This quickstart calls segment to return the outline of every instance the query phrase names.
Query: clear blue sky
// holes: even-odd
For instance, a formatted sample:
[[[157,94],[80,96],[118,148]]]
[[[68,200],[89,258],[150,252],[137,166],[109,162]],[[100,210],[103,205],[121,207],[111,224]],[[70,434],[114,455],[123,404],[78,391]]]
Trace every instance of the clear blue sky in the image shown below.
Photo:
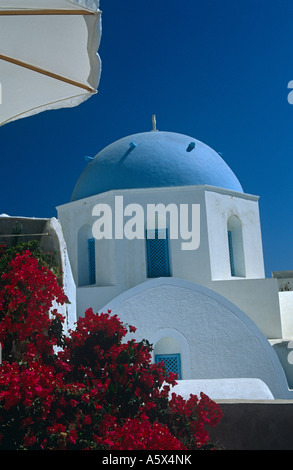
[[[55,207],[69,201],[75,184],[86,163],[84,155],[94,156],[105,146],[126,135],[152,130],[151,116],[156,113],[158,129],[186,134],[204,142],[219,152],[238,177],[246,193],[260,195],[260,210],[266,271],[269,277],[274,270],[293,270],[293,106],[288,103],[288,82],[293,79],[293,0],[287,0],[152,0],[145,2],[139,0],[101,0],[103,32],[99,51],[103,65],[98,94],[79,107],[47,112],[0,127],[1,182],[0,187],[0,213],[19,216],[49,217],[57,215]]]

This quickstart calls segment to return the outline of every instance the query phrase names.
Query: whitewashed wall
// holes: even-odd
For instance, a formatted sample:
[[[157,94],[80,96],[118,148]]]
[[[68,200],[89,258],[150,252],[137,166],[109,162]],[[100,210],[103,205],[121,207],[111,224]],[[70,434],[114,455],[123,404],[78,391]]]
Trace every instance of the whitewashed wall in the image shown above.
[[[277,357],[271,345],[254,323],[240,310],[220,295],[211,290],[193,283],[172,278],[163,278],[148,281],[122,294],[107,304],[103,310],[109,309],[120,317],[123,322],[133,324],[138,328],[134,336],[138,340],[146,337],[156,348],[156,344],[162,337],[175,339],[181,346],[182,379],[258,378],[268,386],[275,398],[291,397],[283,370]]]
[[[92,227],[97,217],[92,216],[93,207],[99,203],[107,203],[114,210],[115,196],[123,196],[124,207],[131,203],[140,204],[146,212],[146,205],[162,203],[166,206],[171,203],[182,204],[200,204],[200,244],[197,250],[191,251],[181,250],[181,239],[169,241],[171,276],[204,285],[219,292],[248,314],[268,338],[279,338],[282,334],[279,303],[276,280],[264,278],[264,267],[258,201],[258,197],[207,186],[139,189],[112,191],[57,207],[58,213],[66,241],[73,274],[77,287],[77,314],[82,316],[87,308],[91,307],[96,311],[118,295],[147,280],[146,267],[146,253],[145,240],[106,240],[96,241],[96,285],[88,286],[83,283],[78,286],[78,271],[87,270],[88,263],[86,248],[82,267],[78,258],[78,246],[79,234],[83,227]],[[227,234],[227,220],[232,214],[240,218],[243,228],[243,237],[246,277],[232,278],[230,270]]]

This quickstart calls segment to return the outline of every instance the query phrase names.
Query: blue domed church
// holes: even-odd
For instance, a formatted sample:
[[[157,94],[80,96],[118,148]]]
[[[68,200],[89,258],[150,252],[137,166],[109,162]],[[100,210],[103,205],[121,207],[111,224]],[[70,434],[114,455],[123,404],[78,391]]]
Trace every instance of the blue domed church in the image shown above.
[[[75,201],[112,190],[148,188],[158,188],[207,185],[229,189],[239,192],[244,192],[237,178],[219,154],[203,143],[190,137],[176,133],[152,131],[125,137],[103,149],[89,164],[82,173],[74,189],[71,201]]]
[[[282,367],[282,346],[293,333],[288,313],[288,299],[282,303],[280,288],[280,281],[277,277],[265,278],[258,196],[246,194],[236,176],[219,154],[204,143],[192,137],[176,133],[158,131],[154,123],[152,131],[127,136],[109,145],[88,161],[73,190],[71,201],[57,208],[76,290],[76,315],[81,317],[89,306],[95,311],[105,311],[109,309],[124,322],[136,326],[136,340],[147,339],[153,346],[153,362],[164,361],[166,369],[178,374],[178,392],[182,394],[205,392],[213,398],[240,398],[255,399],[292,398],[291,392],[292,380],[290,367]]]

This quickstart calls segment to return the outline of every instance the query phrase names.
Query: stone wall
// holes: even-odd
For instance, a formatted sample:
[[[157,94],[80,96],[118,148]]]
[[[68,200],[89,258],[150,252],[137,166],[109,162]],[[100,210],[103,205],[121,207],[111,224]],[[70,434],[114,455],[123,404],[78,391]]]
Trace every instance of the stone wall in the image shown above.
[[[293,400],[270,400],[268,401],[217,401],[221,408],[223,415],[221,422],[217,427],[211,428],[210,433],[211,440],[224,450],[293,450]]]

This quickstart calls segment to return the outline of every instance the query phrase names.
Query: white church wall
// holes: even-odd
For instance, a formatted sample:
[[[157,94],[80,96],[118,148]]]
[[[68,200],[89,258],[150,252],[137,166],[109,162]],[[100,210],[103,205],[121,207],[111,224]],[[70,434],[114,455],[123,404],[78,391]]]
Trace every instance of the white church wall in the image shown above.
[[[171,276],[184,277],[190,280],[208,280],[210,276],[205,217],[203,192],[198,190],[192,191],[181,188],[171,188],[170,192],[163,189],[155,189],[120,191],[114,191],[75,202],[58,208],[58,213],[68,237],[77,245],[76,233],[91,220],[92,226],[97,217],[91,217],[93,207],[98,204],[108,204],[114,215],[115,203],[115,196],[123,196],[124,207],[134,202],[142,207],[145,213],[145,229],[147,222],[147,204],[155,204],[159,202],[167,207],[169,203],[186,204],[201,204],[200,237],[200,245],[198,249],[193,251],[183,251],[181,247],[182,239],[169,239],[169,256]],[[83,314],[86,308],[91,307],[96,311],[118,294],[147,280],[146,245],[146,240],[136,239],[130,240],[123,236],[123,239],[101,240],[96,240],[96,269],[97,281],[95,286],[88,286],[81,284],[78,289],[77,302],[79,314]],[[78,279],[78,265],[80,261],[77,256],[77,249],[71,242],[71,259]],[[88,270],[87,256],[85,247],[83,270]],[[170,234],[170,222],[167,216],[167,226]]]
[[[88,270],[87,247],[85,241],[83,245],[83,260],[78,258],[79,247],[78,234],[85,227],[89,229],[98,218],[92,215],[93,208],[98,204],[108,204],[113,214],[113,238],[115,226],[115,197],[123,197],[123,207],[136,202],[143,208],[145,216],[145,229],[147,221],[147,205],[161,203],[166,207],[175,202],[180,209],[180,204],[198,204],[200,208],[200,242],[197,250],[182,250],[182,242],[181,238],[169,240],[169,257],[171,276],[204,285],[215,290],[226,297],[248,314],[268,338],[280,338],[282,334],[278,293],[275,279],[265,280],[259,214],[257,197],[206,186],[187,187],[139,189],[112,191],[57,207],[67,244],[74,277],[78,281],[78,271]],[[103,239],[95,241],[96,251],[96,284],[88,286],[84,283],[80,283],[77,293],[77,307],[78,315],[83,315],[85,310],[90,307],[96,311],[119,294],[147,280],[146,240],[136,239],[130,240],[125,237],[121,239]],[[230,271],[227,233],[228,221],[230,216],[241,218],[246,277],[232,277]],[[170,221],[167,216],[167,226],[170,235]],[[125,222],[131,218],[125,217]]]
[[[282,338],[282,329],[277,280],[270,278],[266,279],[240,279],[220,281],[213,281],[207,285],[210,288],[227,298],[248,315],[260,329],[265,336],[269,339],[278,338]]]
[[[82,287],[77,287],[77,299],[76,303],[77,307],[77,316],[83,316],[87,308],[92,308],[95,313],[105,305],[111,300],[125,291],[121,286],[102,286],[97,288],[96,286],[86,286]]]
[[[282,338],[287,339],[293,339],[293,271],[274,271],[272,274],[272,278],[276,279],[278,283],[279,297],[281,317],[282,327]]]
[[[237,379],[218,379],[214,380],[210,379],[204,380],[184,380],[178,381],[177,385],[171,389],[170,394],[175,393],[180,395],[187,400],[192,394],[199,396],[201,392],[205,393],[209,397],[214,400],[263,400],[273,400],[274,398],[270,390],[264,382],[259,379],[243,378]]]
[[[282,330],[279,301],[277,287],[274,279],[247,280],[237,280],[232,281],[214,281],[204,284],[204,285],[225,297],[246,313],[268,339],[280,338],[284,337],[284,329]],[[122,293],[126,290],[122,285],[95,288],[94,286],[78,288],[77,303],[77,309],[78,315],[83,315],[86,309],[90,307],[96,312],[113,299]]]
[[[93,238],[92,229],[94,219],[92,215],[92,209],[96,203],[97,195],[93,197],[67,204],[57,207],[58,217],[61,223],[65,237],[67,241],[68,251],[74,278],[77,286],[89,285],[88,278],[88,254],[87,239]],[[112,284],[116,274],[116,259],[114,250],[115,246],[108,240],[100,240],[99,244],[95,242],[97,255],[96,270],[96,285],[102,286]],[[111,192],[106,195],[101,195],[97,198],[100,203],[110,202],[113,197]]]
[[[182,250],[182,240],[180,236],[180,226],[178,229],[179,239],[169,239],[171,271],[171,275],[195,281],[210,280],[210,265],[206,224],[205,217],[205,206],[204,195],[202,187],[193,187],[191,188],[167,188],[138,189],[113,191],[81,200],[58,207],[58,216],[62,225],[68,245],[69,254],[75,279],[78,284],[78,232],[84,226],[93,225],[98,218],[91,215],[93,208],[98,204],[106,204],[111,208],[114,221],[115,207],[115,196],[123,198],[124,207],[134,202],[143,208],[145,215],[145,225],[147,221],[147,204],[161,204],[166,207],[170,204],[176,204],[180,213],[180,204],[184,204],[190,207],[194,204],[200,205],[200,219],[199,223],[200,237],[200,244],[196,250]],[[123,236],[123,239],[109,240],[100,240],[96,241],[97,261],[97,286],[121,284],[127,289],[147,279],[146,268],[146,253],[145,240],[129,239]],[[167,225],[170,235],[170,222],[167,216]],[[124,217],[125,222],[131,217]],[[113,239],[115,234],[113,225]]]
[[[155,205],[160,204],[167,209],[166,227],[169,235],[169,258],[171,271],[171,275],[179,277],[183,275],[188,279],[203,278],[209,279],[210,275],[206,235],[204,232],[204,210],[203,205],[204,201],[202,193],[198,188],[167,188],[153,188],[151,189],[138,189],[115,191],[114,193],[116,197],[123,197],[124,208],[129,205],[135,203],[142,207],[144,214],[144,232],[147,228],[148,218],[148,205]],[[118,278],[117,283],[123,283],[126,289],[147,280],[146,255],[146,239],[128,239],[125,237],[121,240],[115,240],[117,257],[117,263],[116,267],[118,274]],[[172,233],[168,210],[168,206],[175,203],[180,214],[180,204],[190,205],[197,204],[201,206],[200,235],[200,246],[195,250],[182,250],[182,240],[180,237],[180,226],[178,230],[179,239],[172,238]],[[114,214],[114,200],[107,199],[111,207]],[[131,217],[124,217],[125,223]],[[160,221],[164,218],[158,217]],[[97,198],[96,203],[100,202]]]
[[[89,268],[88,251],[88,247],[87,243],[89,238],[92,237],[91,230],[92,232],[92,228],[90,224],[83,224],[79,229],[77,235],[77,282],[79,286],[88,285],[89,283]]]
[[[118,260],[117,253],[117,245],[115,240],[95,240],[96,260],[96,286],[107,286],[116,285],[118,276],[117,265]]]
[[[270,341],[270,342],[276,353],[279,359],[285,373],[289,388],[293,390],[293,340],[285,339],[278,339]]]
[[[293,339],[293,291],[284,291],[279,293],[280,309],[281,313],[282,331],[282,338],[289,339]]]
[[[237,217],[241,223],[242,229],[243,248],[244,256],[244,266],[242,270],[242,275],[248,279],[265,278],[260,221],[258,203],[258,197],[215,188],[207,188],[205,193],[208,231],[209,246],[211,263],[212,279],[217,280],[232,279],[230,266],[228,239],[227,233],[228,231],[228,221],[231,216]]]
[[[78,287],[78,233],[82,225],[86,225],[86,221],[84,224],[80,222],[79,214],[83,208],[83,202],[77,200],[77,203],[71,206],[70,203],[57,207],[58,219],[60,221],[65,239],[67,244],[68,254],[72,268],[72,273],[76,284]]]
[[[240,310],[223,297],[207,288],[182,280],[171,278],[162,278],[145,282],[122,294],[109,303],[101,310],[110,309],[114,315],[116,312],[123,322],[134,324],[137,328],[135,335],[136,340],[164,337],[167,324],[170,331],[176,331],[184,337],[188,346],[185,350],[190,362],[190,376],[186,377],[182,373],[182,380],[189,379],[257,378],[261,380],[268,386],[275,398],[287,398],[291,397],[283,370],[277,356],[266,338],[252,321]]]

